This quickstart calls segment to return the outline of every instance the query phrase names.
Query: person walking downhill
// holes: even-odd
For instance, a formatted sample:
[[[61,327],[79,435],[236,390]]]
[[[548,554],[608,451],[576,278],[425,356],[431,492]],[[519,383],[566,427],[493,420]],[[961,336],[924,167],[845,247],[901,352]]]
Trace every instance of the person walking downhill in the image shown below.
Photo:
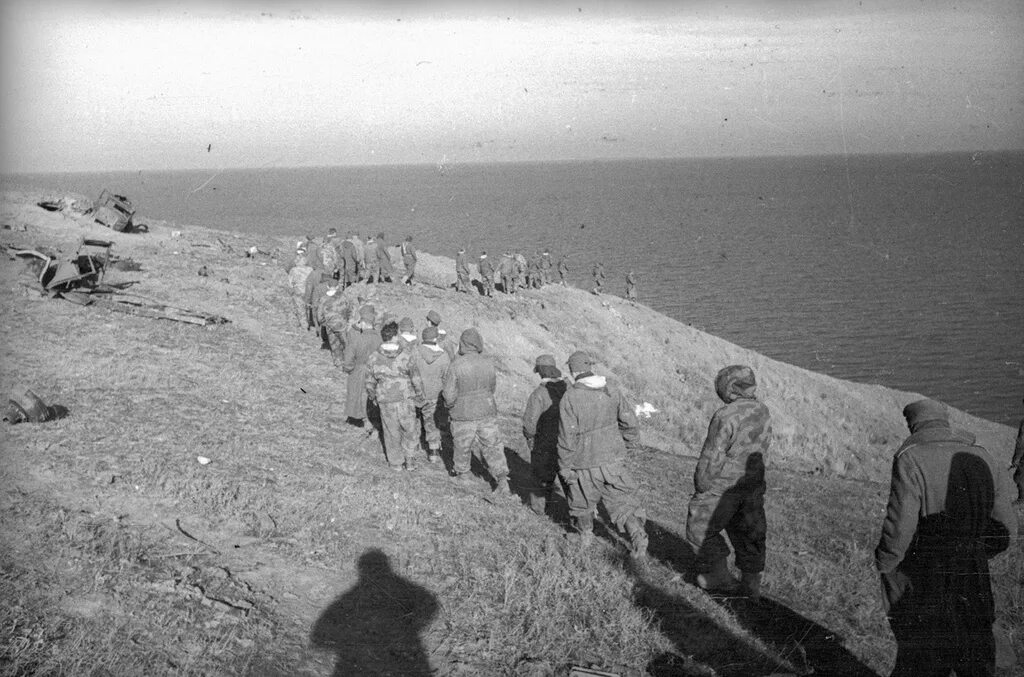
[[[548,249],[545,249],[541,256],[539,264],[540,270],[541,286],[545,286],[551,284],[552,282],[551,272],[553,267],[553,263]]]
[[[367,411],[367,397],[365,387],[367,361],[381,343],[380,334],[373,328],[376,314],[373,305],[366,305],[360,308],[357,323],[348,331],[341,370],[347,375],[345,412],[347,423],[357,427],[364,427]]]
[[[639,446],[639,427],[633,408],[621,393],[610,385],[605,377],[593,372],[594,359],[587,352],[577,351],[568,358],[568,367],[574,381],[562,397],[559,406],[559,429],[557,446],[558,474],[567,487],[570,518],[584,548],[592,542],[594,513],[602,502],[615,526],[629,536],[631,543],[630,556],[637,561],[645,560],[647,553],[646,514],[638,498],[639,485],[625,466],[626,451]]]
[[[348,325],[352,311],[351,304],[340,291],[340,287],[336,286],[327,290],[318,310],[320,321],[331,351],[333,366],[338,367],[343,364],[345,343],[347,336]]]
[[[381,328],[381,343],[369,359],[367,365],[365,385],[368,399],[380,409],[381,439],[388,466],[395,470],[414,470],[419,436],[414,406],[415,394],[410,373],[411,352],[404,349],[403,344],[395,340],[399,327],[394,323],[390,323]]]
[[[443,386],[443,377],[452,362],[445,350],[438,346],[438,327],[428,326],[422,331],[421,343],[412,350],[410,373],[416,397],[416,405],[422,418],[423,429],[428,448],[428,461],[434,462],[439,461],[442,441],[440,432],[445,416],[445,408],[440,399]]]
[[[494,394],[496,389],[496,371],[492,361],[483,355],[484,342],[477,329],[468,328],[461,335],[458,355],[444,375],[442,393],[450,415],[454,449],[452,476],[464,482],[470,481],[471,457],[477,455],[481,458],[495,482],[494,494],[511,496],[508,478],[509,471],[504,453]]]
[[[530,454],[531,469],[535,484],[530,497],[530,508],[542,516],[557,479],[558,461],[559,404],[568,386],[552,355],[545,354],[536,357],[534,371],[542,380],[528,397],[522,418],[522,429]]]
[[[947,676],[953,671],[958,677],[991,676],[995,674],[994,602],[988,560],[1007,549],[1017,530],[1017,519],[1010,502],[1008,483],[1003,466],[985,448],[976,444],[973,434],[951,428],[945,408],[933,400],[923,399],[907,405],[902,411],[911,434],[898,449],[893,462],[890,495],[874,560],[881,577],[885,610],[898,647],[893,677]]]
[[[766,520],[764,506],[766,457],[772,438],[769,409],[756,398],[756,380],[752,368],[741,365],[732,365],[719,370],[715,380],[715,391],[724,404],[712,416],[694,475],[694,494],[689,502],[685,537],[696,552],[697,584],[706,590],[728,593],[740,593],[755,599],[760,595],[761,577],[765,564]],[[737,580],[728,569],[729,546],[722,534],[724,530],[735,551],[736,564],[742,573],[742,581]]]
[[[400,250],[406,274],[402,278],[403,283],[412,286],[417,260],[415,249],[412,243],[412,237],[410,234],[401,245]]]
[[[359,273],[358,253],[353,239],[354,235],[350,234],[347,238],[341,242],[341,251],[340,264],[342,288],[346,288],[357,282]]]
[[[497,272],[500,277],[504,293],[509,294],[515,293],[514,276],[514,271],[515,263],[511,251],[505,251],[502,257],[498,264]]]
[[[479,260],[478,269],[482,279],[483,293],[488,297],[493,297],[495,284],[494,282],[495,270],[493,265],[488,258],[486,251],[483,251]]]

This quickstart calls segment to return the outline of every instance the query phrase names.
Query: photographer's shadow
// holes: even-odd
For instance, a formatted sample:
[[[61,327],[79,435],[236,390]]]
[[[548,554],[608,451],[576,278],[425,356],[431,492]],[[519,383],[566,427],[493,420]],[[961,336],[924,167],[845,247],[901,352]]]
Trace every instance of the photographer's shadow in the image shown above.
[[[354,586],[335,600],[320,616],[313,627],[310,637],[313,646],[335,652],[336,658],[334,676],[357,675],[432,675],[427,654],[420,640],[420,633],[428,627],[438,610],[437,598],[425,588],[403,578],[393,571],[386,555],[376,548],[364,553],[358,560],[359,579]]]

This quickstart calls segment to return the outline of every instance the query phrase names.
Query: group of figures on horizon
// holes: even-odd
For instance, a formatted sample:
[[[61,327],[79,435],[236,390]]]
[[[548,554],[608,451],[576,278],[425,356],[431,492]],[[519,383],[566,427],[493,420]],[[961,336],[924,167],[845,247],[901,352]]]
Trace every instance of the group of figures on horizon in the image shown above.
[[[341,239],[336,228],[330,228],[324,238],[307,237],[297,243],[296,258],[304,258],[304,265],[319,273],[304,289],[307,305],[312,305],[308,299],[316,280],[322,275],[339,281],[343,289],[357,282],[392,282],[395,268],[387,238],[383,232],[363,239],[353,232]],[[475,287],[482,296],[493,297],[497,288],[506,294],[514,294],[521,289],[537,289],[554,283],[554,272],[558,274],[558,284],[568,286],[569,254],[563,254],[556,265],[548,249],[538,250],[528,258],[520,250],[507,249],[495,264],[483,251],[477,262],[478,282],[474,277],[464,248],[459,248],[455,257],[456,291],[468,293]],[[410,234],[399,244],[399,254],[405,270],[400,282],[413,285],[418,257]],[[592,268],[593,285],[591,291],[595,294],[603,293],[606,276],[603,264],[597,261]],[[625,276],[625,298],[631,302],[637,301],[637,274],[631,269]]]
[[[1005,467],[968,432],[952,428],[943,405],[928,399],[910,403],[902,410],[910,433],[895,454],[889,499],[875,556],[886,612],[898,646],[894,675],[993,675],[995,665],[994,604],[988,560],[1007,549],[1018,528]],[[457,483],[472,486],[471,462],[475,457],[491,476],[493,497],[514,501],[496,400],[497,372],[478,329],[468,328],[454,341],[443,328],[440,313],[430,309],[419,333],[412,319],[378,311],[365,297],[342,294],[341,283],[325,270],[314,285],[313,304],[297,304],[300,327],[319,329],[346,378],[346,423],[378,436],[386,464],[396,471],[413,471],[422,455],[421,438],[426,441],[425,458],[431,465],[442,461],[442,442],[446,437],[453,449],[446,471]],[[592,541],[598,506],[602,504],[615,528],[627,536],[632,560],[642,564],[648,555],[647,517],[636,481],[627,466],[629,452],[643,450],[635,408],[610,377],[595,372],[596,357],[577,350],[566,361],[570,378],[564,378],[552,354],[537,355],[533,368],[540,381],[525,401],[521,428],[528,449],[533,485],[527,488],[530,508],[541,515],[556,494],[568,504],[569,536],[585,549]],[[765,465],[772,439],[771,415],[759,397],[752,368],[735,364],[719,370],[713,386],[723,405],[712,415],[696,467],[684,535],[696,555],[695,584],[710,592],[759,599],[766,556]],[[1020,502],[1024,497],[1024,424],[1022,420],[1012,461]],[[301,247],[288,279],[304,262]],[[729,568],[730,553],[741,575],[737,578]]]

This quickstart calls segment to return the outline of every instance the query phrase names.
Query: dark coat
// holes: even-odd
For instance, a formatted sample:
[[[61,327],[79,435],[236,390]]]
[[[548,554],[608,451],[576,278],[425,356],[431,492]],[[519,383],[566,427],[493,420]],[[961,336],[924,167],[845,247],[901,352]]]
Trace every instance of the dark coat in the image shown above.
[[[1003,468],[987,450],[974,444],[973,434],[951,429],[947,423],[935,421],[917,429],[897,451],[893,465],[891,490],[880,541],[875,552],[876,565],[882,577],[885,605],[898,643],[911,642],[920,649],[925,643],[938,652],[948,652],[963,644],[966,652],[970,634],[989,629],[994,621],[994,604],[991,588],[988,559],[1006,549],[1017,528]]]

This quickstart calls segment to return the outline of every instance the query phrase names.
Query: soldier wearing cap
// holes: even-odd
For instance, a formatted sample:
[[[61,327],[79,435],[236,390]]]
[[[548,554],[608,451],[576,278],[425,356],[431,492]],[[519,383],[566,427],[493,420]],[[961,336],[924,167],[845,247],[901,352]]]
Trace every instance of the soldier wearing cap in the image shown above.
[[[461,334],[458,355],[444,375],[442,393],[450,415],[454,449],[452,474],[463,482],[469,478],[472,455],[479,454],[495,481],[494,493],[511,496],[508,480],[509,470],[505,459],[494,394],[496,389],[496,371],[491,360],[483,355],[483,340],[477,329],[469,328]]]
[[[639,501],[637,482],[624,465],[626,450],[639,446],[639,427],[633,408],[619,391],[611,386],[605,377],[593,372],[594,359],[586,352],[578,351],[569,356],[568,367],[574,380],[561,399],[559,407],[559,428],[557,448],[559,476],[568,487],[569,511],[574,526],[584,545],[589,544],[593,536],[593,515],[599,503],[603,503],[614,524],[629,535],[631,542],[631,556],[638,561],[646,558],[648,539],[645,528],[646,514]]]
[[[428,313],[426,317],[429,326],[436,328],[438,336],[437,343],[449,356],[450,360],[454,360],[457,354],[458,348],[450,338],[446,330],[441,327],[442,317],[437,311],[432,309]]]
[[[440,458],[441,442],[441,429],[444,425],[446,412],[440,397],[443,385],[443,377],[451,363],[451,359],[445,350],[437,345],[439,333],[437,327],[429,326],[422,330],[421,343],[412,350],[410,372],[416,399],[416,404],[422,419],[423,429],[428,448],[428,461],[435,462]]]
[[[409,317],[403,317],[398,323],[398,335],[395,340],[402,345],[403,349],[407,351],[411,350],[411,348],[419,343],[419,337],[417,336],[413,320]]]
[[[885,608],[898,647],[893,676],[903,677],[922,675],[995,675],[994,606],[988,560],[1007,549],[1018,528],[1002,466],[986,449],[976,444],[972,433],[951,428],[944,406],[927,398],[909,404],[902,410],[911,434],[901,445],[894,458],[890,495],[879,543],[875,552],[876,566],[881,575]]]
[[[567,385],[552,355],[544,354],[536,357],[534,370],[541,378],[540,384],[532,391],[527,400],[522,419],[522,429],[530,454],[531,470],[536,484],[530,496],[531,509],[540,514],[545,513],[546,502],[554,486],[558,468],[557,452],[559,424],[559,407],[561,399],[566,391]]]
[[[457,253],[455,265],[457,277],[456,288],[457,292],[463,292],[468,293],[470,290],[470,270],[467,262],[464,248],[460,248]]]
[[[365,386],[367,361],[381,343],[381,337],[374,327],[376,312],[372,305],[366,305],[360,308],[357,322],[348,331],[342,364],[342,371],[347,374],[345,415],[346,414],[348,424],[363,428],[367,412],[367,397]]]
[[[415,465],[414,459],[419,437],[414,406],[414,392],[410,372],[410,353],[397,338],[398,326],[393,322],[384,325],[381,330],[381,343],[367,361],[365,384],[368,399],[379,408],[383,449],[388,465],[395,470],[413,470]]]
[[[719,370],[715,380],[716,393],[724,403],[712,416],[694,475],[694,494],[689,502],[685,535],[697,555],[698,585],[707,590],[727,592],[742,592],[753,599],[759,597],[761,576],[765,562],[766,520],[764,508],[765,482],[765,460],[772,438],[769,409],[756,398],[756,380],[752,368],[741,365],[732,365]],[[736,564],[742,573],[742,581],[737,580],[728,569],[729,546],[721,532],[726,533],[735,553]]]

